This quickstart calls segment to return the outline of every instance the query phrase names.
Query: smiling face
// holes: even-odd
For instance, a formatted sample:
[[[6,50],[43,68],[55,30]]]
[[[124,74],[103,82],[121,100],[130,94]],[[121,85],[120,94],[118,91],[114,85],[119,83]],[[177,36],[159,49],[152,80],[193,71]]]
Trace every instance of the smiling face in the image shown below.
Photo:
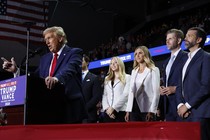
[[[61,49],[62,45],[61,41],[62,43],[62,37],[58,37],[55,32],[48,32],[44,35],[44,39],[46,44],[51,52],[56,53],[57,52]]]
[[[136,49],[134,54],[135,58],[135,61],[138,63],[143,63],[144,61],[144,55],[145,55],[142,49],[138,48],[139,49]]]
[[[111,61],[110,66],[111,70],[115,72],[119,71],[119,65],[116,58],[113,58]]]

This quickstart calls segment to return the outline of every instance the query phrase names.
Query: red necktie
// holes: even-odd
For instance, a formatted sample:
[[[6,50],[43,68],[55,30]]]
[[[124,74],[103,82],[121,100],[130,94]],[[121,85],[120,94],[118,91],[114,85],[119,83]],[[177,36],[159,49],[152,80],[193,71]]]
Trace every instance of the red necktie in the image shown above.
[[[50,76],[52,77],[53,74],[56,66],[57,61],[57,57],[58,55],[59,54],[55,53],[53,59],[51,67]]]

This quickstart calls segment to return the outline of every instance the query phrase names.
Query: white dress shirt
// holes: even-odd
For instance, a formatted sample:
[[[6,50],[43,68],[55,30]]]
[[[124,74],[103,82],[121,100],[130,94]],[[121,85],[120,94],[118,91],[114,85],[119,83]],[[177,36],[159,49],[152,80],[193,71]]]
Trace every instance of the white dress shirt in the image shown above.
[[[183,83],[186,71],[188,66],[192,59],[195,55],[201,48],[196,49],[195,51],[191,52],[188,53],[188,59],[185,64],[182,70],[182,83]],[[191,107],[189,103],[187,101],[185,104],[188,109],[192,108]],[[177,107],[177,108],[181,107],[184,103],[180,103]],[[184,92],[182,89],[182,94],[184,97]]]
[[[89,71],[90,70],[84,70],[86,71],[82,71],[82,79],[83,81],[85,77]]]

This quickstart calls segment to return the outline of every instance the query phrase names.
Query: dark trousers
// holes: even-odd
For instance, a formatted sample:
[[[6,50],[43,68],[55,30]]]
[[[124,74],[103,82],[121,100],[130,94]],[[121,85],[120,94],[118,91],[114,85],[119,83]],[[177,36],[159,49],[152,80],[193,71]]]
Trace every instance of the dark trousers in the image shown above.
[[[103,122],[106,122],[104,123],[109,122],[125,122],[125,118],[124,120],[125,116],[125,113],[126,115],[125,111],[120,111],[118,112],[114,111],[115,119],[110,118],[105,112],[103,115]]]
[[[132,112],[129,114],[130,118],[128,119],[131,121],[146,121],[146,114],[147,116],[148,112],[141,112],[137,103],[136,99],[134,99]],[[153,120],[150,121],[155,121],[156,120],[156,116],[154,114],[153,119]]]
[[[83,120],[87,118],[88,117],[87,114],[87,110],[86,110],[83,98],[78,98],[73,100],[69,100],[67,97],[66,101],[67,99],[66,106],[66,123],[69,124],[79,124],[83,122]]]

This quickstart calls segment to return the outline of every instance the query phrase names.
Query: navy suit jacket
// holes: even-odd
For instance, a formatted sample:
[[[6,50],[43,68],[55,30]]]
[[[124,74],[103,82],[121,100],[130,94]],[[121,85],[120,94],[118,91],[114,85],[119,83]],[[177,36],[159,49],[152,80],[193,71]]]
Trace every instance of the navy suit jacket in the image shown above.
[[[169,75],[168,82],[168,86],[177,86],[179,81],[179,78],[181,78],[181,74],[184,63],[186,61],[187,57],[187,52],[180,50],[171,68]],[[167,96],[165,94],[164,97],[164,107],[165,117],[166,121],[176,121],[178,117],[177,110],[176,94],[171,94]],[[163,76],[163,85],[166,86],[166,75],[165,70],[166,72],[166,67],[170,59],[170,56],[165,62],[163,66],[164,71]]]
[[[88,72],[83,81],[83,85],[82,83],[83,89],[83,93],[86,103],[86,108],[88,112],[88,122],[97,122],[98,117],[97,116],[97,108],[96,106],[99,101],[101,101],[102,95],[102,90],[101,83],[99,79],[96,75],[89,72]]]
[[[64,85],[65,89],[66,101],[66,122],[69,123],[74,123],[81,122],[86,116],[86,112],[84,99],[82,93],[81,69],[82,59],[82,50],[78,48],[72,48],[65,45],[65,46],[60,55],[57,61],[56,67],[53,74],[53,77],[57,77],[60,83]],[[45,78],[50,75],[49,74],[49,70],[52,58],[53,58],[53,54],[51,52],[46,54],[41,58],[39,66],[36,72],[41,78]]]
[[[209,74],[210,68],[210,54],[201,49],[195,54],[195,55],[190,62],[187,68],[184,78],[183,83],[181,80],[179,83],[179,87],[177,90],[177,100],[178,104],[180,103],[184,103],[188,102],[191,107],[191,111],[190,118],[194,119],[194,118],[198,119],[199,118],[210,118],[210,72]],[[182,93],[183,90],[183,95]]]

